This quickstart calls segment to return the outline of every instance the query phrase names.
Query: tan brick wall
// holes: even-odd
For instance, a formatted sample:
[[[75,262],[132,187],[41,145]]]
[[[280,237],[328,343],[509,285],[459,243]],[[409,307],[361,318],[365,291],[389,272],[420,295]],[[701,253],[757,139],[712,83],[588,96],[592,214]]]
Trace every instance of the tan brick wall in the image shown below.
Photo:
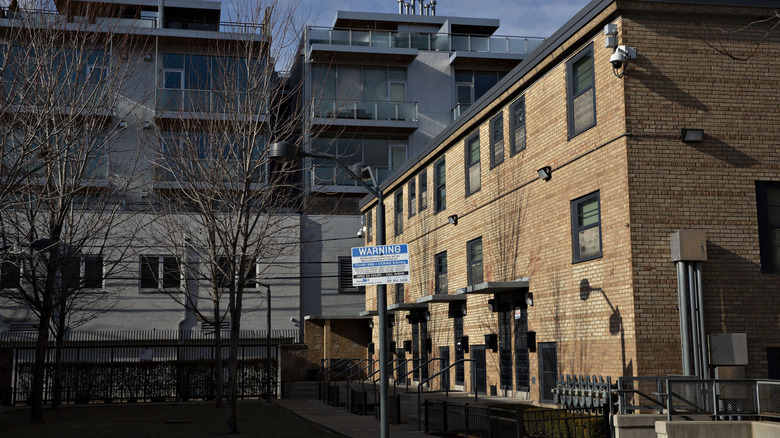
[[[557,343],[558,373],[621,376],[681,373],[676,274],[669,255],[669,234],[677,228],[702,228],[708,231],[710,260],[704,265],[708,332],[747,332],[750,352],[749,377],[766,377],[766,347],[780,345],[770,334],[780,329],[780,282],[775,274],[760,274],[754,181],[780,179],[780,157],[776,152],[778,117],[776,94],[779,32],[772,32],[750,63],[733,60],[708,45],[721,46],[738,55],[748,53],[767,28],[720,34],[719,29],[735,30],[751,22],[741,18],[693,16],[682,13],[703,11],[694,6],[656,5],[652,8],[672,8],[675,14],[636,10],[648,5],[623,2],[623,18],[604,13],[504,95],[410,171],[386,192],[387,242],[409,244],[413,278],[406,288],[407,302],[434,293],[434,254],[447,250],[450,294],[467,285],[466,241],[483,237],[485,281],[507,281],[527,276],[536,305],[528,309],[529,329],[537,332],[537,342]],[[596,126],[568,140],[565,61],[592,42],[595,59]],[[601,196],[602,258],[572,264],[570,202],[597,190]],[[526,96],[527,149],[513,157],[506,145],[504,163],[490,169],[489,119],[503,110],[506,142],[510,138],[508,105],[518,97],[517,89]],[[404,221],[404,233],[396,237],[393,231],[393,190],[403,188],[406,201],[408,180],[428,168],[428,209]],[[470,295],[464,325],[472,344],[481,344],[485,333],[498,333],[497,315],[487,310],[488,295]],[[638,49],[623,79],[614,76],[609,60],[612,50],[604,47],[603,26],[607,21],[617,23],[622,42]],[[482,190],[465,198],[464,140],[476,130],[480,131]],[[432,319],[429,328],[436,353],[439,345],[453,345],[452,320],[447,318],[447,304],[430,304]],[[433,214],[433,164],[442,155],[447,161],[447,210]],[[703,143],[691,145],[678,141],[682,127],[703,128],[708,135]],[[498,353],[487,352],[488,386],[498,385]],[[399,342],[412,336],[401,311],[393,335]],[[552,180],[545,182],[536,177],[537,168],[553,166]],[[366,293],[366,309],[376,309],[374,287]],[[531,376],[538,376],[538,354],[530,354]],[[530,388],[530,398],[539,398],[538,380]],[[458,214],[458,226],[447,224],[448,215]],[[394,303],[393,287],[388,288],[388,303]]]

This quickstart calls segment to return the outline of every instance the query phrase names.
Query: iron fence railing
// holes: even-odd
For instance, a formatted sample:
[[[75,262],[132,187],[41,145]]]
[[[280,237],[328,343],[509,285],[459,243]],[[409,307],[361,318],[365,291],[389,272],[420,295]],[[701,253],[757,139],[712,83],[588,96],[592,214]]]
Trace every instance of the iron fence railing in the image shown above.
[[[461,434],[467,436],[486,438],[517,438],[528,437],[561,438],[565,437],[580,438],[609,438],[611,433],[609,425],[609,411],[606,409],[591,413],[575,412],[564,409],[537,409],[519,408],[515,410],[502,409],[485,406],[472,406],[468,404],[459,404],[443,401],[425,400],[425,433]]]

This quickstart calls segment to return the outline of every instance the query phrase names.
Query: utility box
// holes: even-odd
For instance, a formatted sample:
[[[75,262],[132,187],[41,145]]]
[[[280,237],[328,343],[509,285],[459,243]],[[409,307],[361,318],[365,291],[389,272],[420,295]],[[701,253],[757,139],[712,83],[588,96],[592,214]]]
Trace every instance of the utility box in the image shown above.
[[[673,262],[684,261],[707,261],[707,255],[706,234],[704,230],[677,230],[672,233],[670,237],[671,249],[671,258]]]
[[[748,357],[746,333],[726,333],[724,334],[709,334],[710,346],[710,362],[712,366],[733,366],[748,365]]]

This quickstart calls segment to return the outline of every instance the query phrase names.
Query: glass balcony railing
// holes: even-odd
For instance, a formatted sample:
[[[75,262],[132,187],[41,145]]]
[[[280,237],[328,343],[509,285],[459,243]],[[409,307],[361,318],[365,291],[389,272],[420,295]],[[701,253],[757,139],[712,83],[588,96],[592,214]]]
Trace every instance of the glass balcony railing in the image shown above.
[[[263,28],[261,24],[246,22],[208,22],[200,20],[165,19],[162,27],[168,29],[179,29],[247,34],[263,34]],[[86,16],[67,16],[56,11],[27,9],[13,11],[6,7],[0,7],[0,18],[22,21],[26,24],[31,25],[48,26],[69,23],[91,24]],[[92,22],[96,25],[112,28],[158,28],[158,17],[124,18],[120,17],[98,17]]]
[[[209,183],[220,182],[229,182],[243,179],[245,172],[240,161],[221,160],[195,159],[189,161],[182,159],[177,159],[159,158],[154,167],[154,179],[159,182],[177,182],[187,180],[198,180]],[[251,175],[251,181],[257,183],[262,181],[265,170],[258,168]]]
[[[109,90],[103,85],[86,84],[80,81],[38,82],[34,79],[23,79],[16,81],[0,81],[0,91],[6,104],[16,105],[31,108],[48,108],[47,110],[60,110],[64,112],[76,112],[87,113],[94,111],[106,110],[113,105],[115,99],[107,94]]]
[[[358,183],[348,174],[340,168],[334,165],[317,165],[310,169],[311,173],[311,180],[313,185],[336,186],[363,186]],[[372,166],[379,183],[388,178],[397,168]]]
[[[360,47],[395,48],[402,48],[432,51],[461,51],[506,54],[528,54],[537,48],[546,39],[541,37],[465,35],[458,34],[430,33],[418,33],[387,31],[337,29],[309,26],[307,38],[308,45],[317,44]]]
[[[321,99],[313,106],[313,117],[320,118],[332,118],[362,120],[382,120],[405,121],[417,121],[417,102],[364,101],[329,99]]]
[[[470,104],[458,104],[451,110],[452,114],[452,118],[453,122],[456,119],[472,105]]]
[[[267,104],[266,100],[260,100],[247,93],[241,92],[216,92],[209,90],[179,89],[158,89],[157,102],[156,106],[157,110],[179,112],[189,112],[199,114],[233,114],[242,115],[250,112],[254,115],[263,115],[267,113]]]

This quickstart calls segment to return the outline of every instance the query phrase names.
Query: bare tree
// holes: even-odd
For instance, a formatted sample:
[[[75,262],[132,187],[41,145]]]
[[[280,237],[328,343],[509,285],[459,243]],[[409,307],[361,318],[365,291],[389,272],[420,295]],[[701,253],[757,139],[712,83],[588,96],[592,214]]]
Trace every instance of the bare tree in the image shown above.
[[[277,166],[268,159],[266,146],[274,142],[300,139],[304,112],[298,88],[304,84],[302,80],[291,81],[276,72],[274,60],[296,61],[295,57],[285,57],[283,52],[300,38],[300,32],[294,21],[294,7],[284,2],[266,3],[246,3],[237,15],[249,24],[237,25],[230,38],[215,41],[201,53],[169,54],[166,62],[177,63],[184,71],[184,85],[176,89],[160,90],[157,105],[180,114],[158,130],[160,147],[150,152],[161,206],[160,217],[155,227],[157,241],[161,247],[172,248],[186,272],[183,293],[176,291],[171,296],[214,327],[218,406],[222,396],[222,327],[229,324],[229,346],[226,395],[228,433],[238,433],[237,399],[238,343],[249,291],[257,292],[278,269],[275,262],[300,244],[300,226],[298,215],[303,201],[296,169]],[[203,302],[209,303],[204,309],[198,304]]]
[[[25,3],[25,8],[8,8],[7,24],[0,28],[2,77],[0,108],[3,184],[0,188],[0,239],[7,250],[3,262],[13,284],[2,289],[2,296],[8,302],[28,309],[38,320],[38,332],[31,398],[31,421],[41,423],[46,354],[50,331],[54,333],[59,347],[70,324],[86,321],[110,307],[112,302],[97,284],[120,262],[134,234],[133,221],[124,209],[122,199],[133,180],[136,155],[117,150],[118,139],[133,134],[124,131],[119,121],[129,117],[140,102],[137,82],[133,80],[134,62],[119,56],[133,50],[143,50],[145,38],[133,35],[132,28],[119,29],[111,22],[97,18],[109,15],[92,4],[73,5],[61,1],[57,10],[44,0]],[[88,261],[100,262],[100,270],[92,266],[85,277],[83,270]],[[6,174],[5,163],[10,163],[10,173]],[[59,370],[55,379],[59,388]]]

